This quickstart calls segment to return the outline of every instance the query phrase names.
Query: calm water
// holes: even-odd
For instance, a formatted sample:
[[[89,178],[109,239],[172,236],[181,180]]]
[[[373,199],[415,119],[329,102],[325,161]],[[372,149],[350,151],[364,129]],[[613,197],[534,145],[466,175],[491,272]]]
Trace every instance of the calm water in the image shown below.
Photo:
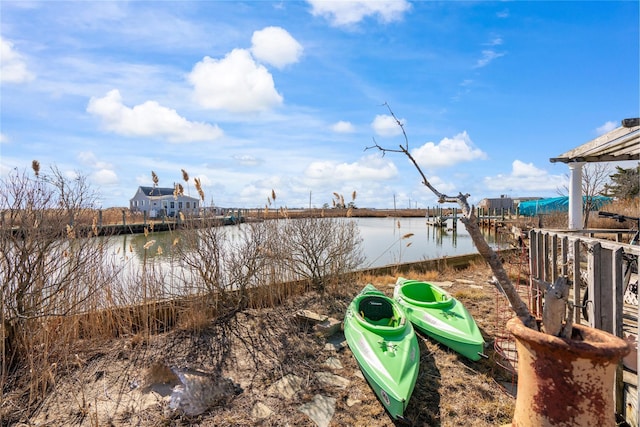
[[[357,222],[363,242],[362,248],[365,256],[365,262],[362,268],[377,267],[395,264],[412,262],[443,257],[475,253],[476,251],[471,239],[461,223],[458,223],[457,231],[452,230],[450,220],[447,228],[427,226],[425,218],[352,218]],[[164,255],[157,256],[157,246],[162,247],[165,255],[169,252],[176,235],[169,232],[156,232],[146,237],[142,235],[124,235],[112,237],[113,248],[120,254],[126,254],[130,261],[134,264],[140,263],[144,256],[145,251],[144,246],[149,240],[155,240],[156,244],[147,251],[147,257],[153,257],[157,263]],[[509,243],[501,242],[496,243],[494,234],[486,234],[487,241],[494,247],[499,248],[507,247]],[[247,225],[225,227],[225,231],[233,236],[242,232],[242,227]]]
[[[356,218],[363,240],[363,247],[366,258],[365,267],[377,267],[394,264],[412,262],[473,253],[477,252],[469,235],[462,224],[458,222],[457,231],[451,230],[453,221],[449,220],[447,228],[434,227],[426,224],[425,218]],[[497,242],[493,234],[484,234],[487,241],[495,248],[507,247],[509,243]]]

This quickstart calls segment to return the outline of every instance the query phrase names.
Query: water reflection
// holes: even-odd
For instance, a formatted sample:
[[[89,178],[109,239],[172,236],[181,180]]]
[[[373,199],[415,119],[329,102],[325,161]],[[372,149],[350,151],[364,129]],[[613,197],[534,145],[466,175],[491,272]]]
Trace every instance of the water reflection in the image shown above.
[[[460,221],[454,229],[451,219],[447,223],[447,227],[436,227],[428,225],[425,218],[356,218],[363,240],[363,247],[366,260],[366,267],[376,267],[401,263],[413,262],[450,256],[468,254],[477,252],[471,238]],[[496,235],[486,232],[485,237],[491,246],[498,249],[508,247],[508,242],[496,241]]]
[[[427,224],[425,218],[355,218],[363,241],[363,252],[365,256],[365,268],[389,265],[473,253],[477,252],[470,237],[460,222],[454,229],[450,219],[445,227],[436,227]],[[134,263],[140,263],[144,260],[153,260],[160,263],[169,262],[170,257],[175,254],[175,245],[180,236],[180,230],[170,232],[156,232],[148,234],[115,236],[111,238],[113,247],[118,252],[135,259]],[[250,232],[250,225],[243,224],[235,226],[224,226],[223,231],[229,241],[234,241],[243,233]],[[490,245],[499,249],[508,247],[508,242],[496,241],[495,234],[486,232],[485,237]]]

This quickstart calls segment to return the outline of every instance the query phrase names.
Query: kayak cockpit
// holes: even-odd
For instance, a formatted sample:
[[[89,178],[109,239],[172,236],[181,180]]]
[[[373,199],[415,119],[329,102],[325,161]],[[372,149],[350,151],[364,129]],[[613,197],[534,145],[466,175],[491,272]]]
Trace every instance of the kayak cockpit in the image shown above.
[[[358,305],[358,313],[363,320],[372,325],[390,327],[396,327],[404,325],[405,319],[403,315],[395,310],[391,301],[387,298],[373,295],[375,296],[366,296],[361,299]]]
[[[409,303],[417,306],[439,308],[445,308],[454,304],[455,299],[443,290],[436,286],[424,282],[410,281],[406,281],[399,286],[399,296]]]

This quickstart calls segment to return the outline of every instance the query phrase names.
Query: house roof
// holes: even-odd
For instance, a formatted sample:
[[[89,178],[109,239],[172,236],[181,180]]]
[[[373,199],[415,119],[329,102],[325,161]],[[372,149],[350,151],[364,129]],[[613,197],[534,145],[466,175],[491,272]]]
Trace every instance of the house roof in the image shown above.
[[[634,160],[640,160],[640,119],[626,119],[622,121],[622,126],[617,128],[582,145],[558,156],[549,160],[553,163],[560,162],[564,163],[583,162],[604,162]]]
[[[147,196],[151,197],[174,196],[174,188],[148,187],[150,186],[139,186],[140,190]],[[197,200],[197,198],[191,197],[186,195],[182,195],[181,198],[185,198],[190,199]]]

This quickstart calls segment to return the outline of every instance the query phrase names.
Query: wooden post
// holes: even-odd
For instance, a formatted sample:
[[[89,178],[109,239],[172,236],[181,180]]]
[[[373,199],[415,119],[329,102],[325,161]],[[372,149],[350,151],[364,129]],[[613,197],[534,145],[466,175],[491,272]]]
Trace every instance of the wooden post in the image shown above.
[[[546,267],[546,263],[547,251],[545,235],[541,230],[537,236],[537,248],[538,254],[537,259],[538,267],[537,265],[538,278],[548,282]],[[535,311],[537,315],[542,316],[542,308],[543,294],[540,288],[536,285],[536,302]]]
[[[103,223],[103,211],[100,209],[98,212],[98,226],[101,227],[102,227]]]
[[[612,320],[612,329],[611,333],[619,337],[623,337],[623,320],[624,298],[624,275],[623,248],[618,248],[611,252],[611,280],[612,284],[611,289],[612,294],[611,299],[613,304],[612,311],[614,314]]]
[[[577,239],[572,242],[573,252],[573,279],[574,281],[573,286],[574,300],[573,302],[575,307],[579,307],[582,305],[581,296],[581,283],[580,260],[580,241],[581,240]],[[581,316],[582,310],[578,309],[574,311],[574,324],[581,324]]]
[[[568,237],[564,236],[561,240],[561,269],[560,274],[563,276],[567,276],[568,278],[568,258],[569,246]]]
[[[457,229],[457,207],[454,207],[453,210],[453,230],[456,231]]]
[[[554,233],[551,237],[551,263],[550,267],[551,269],[550,274],[551,283],[555,283],[558,277],[558,273],[557,262],[558,255],[557,251],[558,245],[558,236]]]
[[[623,328],[624,294],[624,284],[623,249],[619,248],[611,252],[611,277],[612,285],[610,289],[612,293],[611,297],[612,305],[611,309],[613,314],[612,319],[612,333],[616,336],[624,339]],[[624,383],[623,376],[624,370],[622,364],[619,363],[616,373],[615,390],[614,400],[617,414],[624,413]]]
[[[126,226],[126,216],[124,208],[122,211],[122,220],[123,226],[127,227]]]
[[[588,264],[588,282],[587,286],[589,298],[589,301],[587,305],[587,310],[589,326],[600,329],[601,325],[600,310],[600,280],[601,274],[600,255],[601,247],[599,243],[595,243],[590,246],[590,249],[587,254]]]

